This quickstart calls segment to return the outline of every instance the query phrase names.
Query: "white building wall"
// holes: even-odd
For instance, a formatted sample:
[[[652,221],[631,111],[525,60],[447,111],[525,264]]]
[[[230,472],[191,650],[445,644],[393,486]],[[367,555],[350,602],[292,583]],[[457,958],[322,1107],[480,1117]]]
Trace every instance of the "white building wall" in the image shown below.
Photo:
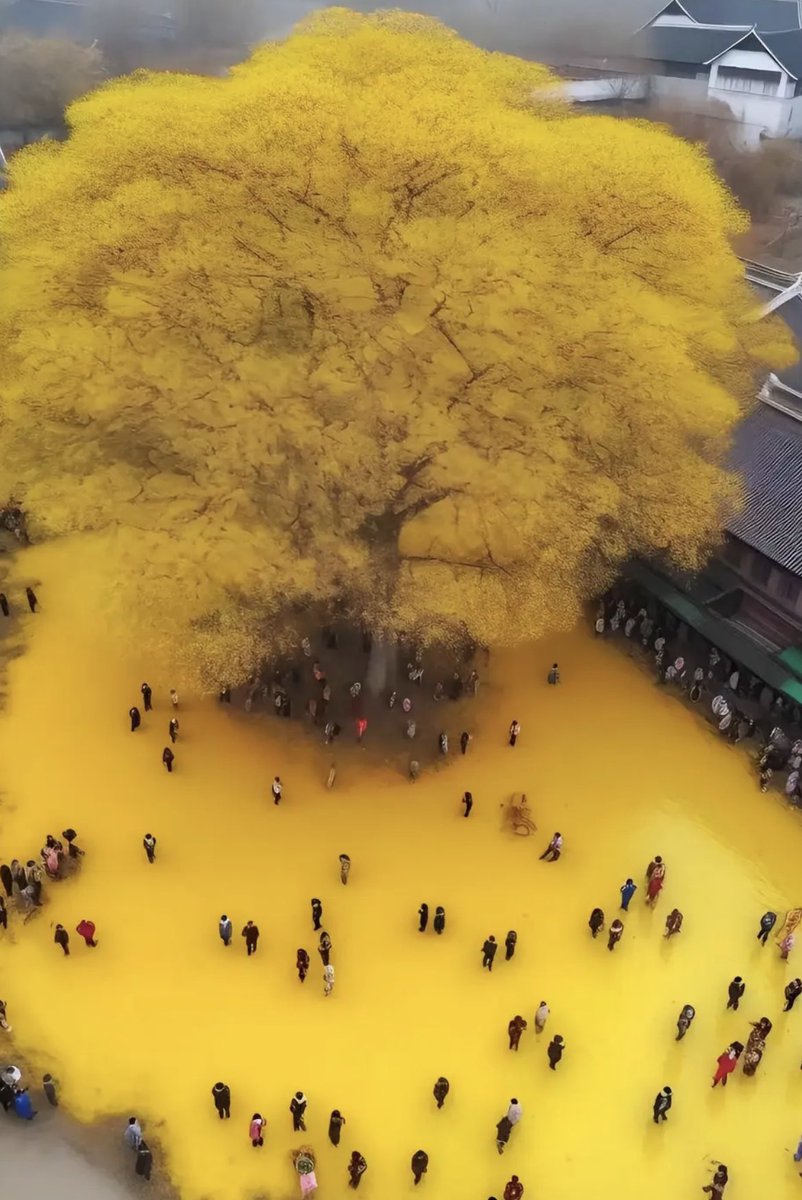
[[[733,68],[739,68],[764,72],[778,73],[780,69],[775,59],[764,51],[755,51],[732,48],[721,55],[711,67],[711,72],[722,66]],[[734,35],[733,40],[738,36]]]

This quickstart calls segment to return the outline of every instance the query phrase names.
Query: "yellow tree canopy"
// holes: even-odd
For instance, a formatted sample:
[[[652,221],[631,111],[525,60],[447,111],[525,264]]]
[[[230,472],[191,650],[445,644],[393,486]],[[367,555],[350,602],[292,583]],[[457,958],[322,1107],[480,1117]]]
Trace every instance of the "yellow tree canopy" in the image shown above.
[[[308,21],[284,43],[264,46],[225,80],[146,72],[113,82],[71,106],[69,142],[31,147],[16,158],[0,209],[3,490],[25,504],[34,537],[79,534],[103,539],[110,595],[128,613],[132,632],[206,682],[238,679],[299,612],[336,607],[373,626],[435,637],[460,629],[489,644],[522,639],[574,621],[583,598],[632,553],[660,550],[685,567],[696,563],[738,490],[724,466],[728,440],[759,367],[788,360],[782,336],[749,319],[751,302],[727,241],[743,221],[700,151],[647,124],[569,115],[544,68],[475,48],[432,20],[393,12],[364,16],[333,8]]]

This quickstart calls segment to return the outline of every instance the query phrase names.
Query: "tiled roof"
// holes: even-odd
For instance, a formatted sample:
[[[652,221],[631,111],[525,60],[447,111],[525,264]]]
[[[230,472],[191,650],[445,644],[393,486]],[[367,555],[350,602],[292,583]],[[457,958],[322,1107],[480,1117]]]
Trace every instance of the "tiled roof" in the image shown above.
[[[795,0],[681,0],[682,6],[696,22],[706,25],[736,25],[754,27],[760,32],[796,29],[800,28],[800,14]]]
[[[747,496],[744,512],[729,522],[728,527],[732,533],[782,566],[802,577],[802,423],[762,402],[756,411],[750,414],[737,431],[733,454],[734,464],[744,477]]]
[[[676,62],[701,65],[718,56],[744,36],[744,30],[735,28],[703,28],[692,26],[652,26],[638,32],[628,45],[627,52],[636,57],[653,61]]]
[[[797,79],[802,79],[802,30],[797,29],[781,33],[765,33],[760,35],[762,40],[771,52],[786,69],[789,73]]]

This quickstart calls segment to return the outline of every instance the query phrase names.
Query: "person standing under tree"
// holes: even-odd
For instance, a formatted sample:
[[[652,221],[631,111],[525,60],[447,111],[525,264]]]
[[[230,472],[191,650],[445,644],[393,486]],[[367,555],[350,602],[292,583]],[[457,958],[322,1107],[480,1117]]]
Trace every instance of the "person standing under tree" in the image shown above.
[[[540,1002],[535,1014],[535,1032],[538,1034],[542,1033],[550,1014],[550,1010],[548,1005],[545,1000]]]
[[[515,747],[518,738],[520,734],[521,728],[520,723],[514,719],[511,723],[509,729],[509,747]]]
[[[429,914],[428,904],[424,902],[420,906],[418,912],[419,921],[418,930],[420,932],[425,932],[428,924]]]
[[[605,921],[604,912],[597,907],[592,910],[588,923],[593,938],[595,939],[600,931],[604,928]]]
[[[258,1113],[254,1113],[249,1124],[249,1135],[253,1147],[258,1148],[264,1146],[264,1139],[263,1132],[266,1125],[266,1120]]]
[[[313,925],[313,929],[317,931],[321,929],[322,916],[323,910],[322,904],[320,900],[314,897],[311,901],[311,905]]]
[[[482,967],[488,969],[491,973],[494,958],[498,948],[495,937],[491,934],[483,944],[482,951]]]
[[[318,950],[324,967],[329,965],[332,943],[329,935],[324,929],[320,934]]]
[[[310,959],[307,951],[302,948],[297,949],[296,966],[300,982],[304,982],[308,972],[310,964]]]
[[[785,999],[785,1003],[783,1011],[788,1012],[793,1008],[800,994],[802,994],[802,979],[796,978],[788,983],[784,990]]]
[[[611,924],[608,934],[608,950],[613,951],[616,945],[620,940],[624,931],[624,926],[621,920],[616,918]]]
[[[339,856],[341,884],[347,885],[351,867],[351,861],[349,855],[342,852]]]
[[[141,726],[141,717],[139,709],[135,706],[132,706],[129,711],[130,725],[130,731],[134,732]]]
[[[177,717],[172,717],[169,722],[168,730],[171,741],[174,745],[176,742],[179,730],[179,723]]]
[[[338,1109],[331,1112],[328,1130],[328,1136],[330,1141],[333,1146],[338,1147],[340,1143],[342,1126],[346,1123],[346,1119],[342,1115]]]
[[[157,840],[151,833],[146,833],[143,839],[143,844],[147,857],[149,863],[154,863]]]
[[[294,1132],[305,1131],[305,1113],[308,1103],[306,1096],[300,1090],[294,1094],[290,1104],[290,1111],[292,1115],[293,1125]]]
[[[139,1176],[149,1181],[151,1176],[153,1161],[152,1154],[145,1140],[140,1141],[135,1162],[135,1173]]]
[[[695,1016],[695,1009],[692,1005],[686,1004],[681,1011],[677,1023],[677,1028],[678,1032],[675,1040],[682,1040],[687,1032]]]
[[[163,748],[162,761],[168,772],[172,774],[174,758],[174,754],[169,747]]]
[[[637,888],[632,879],[628,878],[620,888],[621,898],[621,903],[620,907],[624,912],[628,911],[629,904]]]
[[[230,1088],[222,1082],[217,1082],[212,1089],[213,1102],[221,1120],[230,1118],[231,1097]]]
[[[522,1200],[524,1193],[524,1186],[520,1181],[518,1175],[513,1175],[505,1187],[503,1194],[503,1200]]]
[[[728,986],[728,996],[727,1009],[738,1010],[741,998],[743,997],[745,990],[745,985],[741,976],[736,976]]]
[[[448,1080],[441,1075],[436,1081],[433,1089],[433,1093],[438,1109],[441,1109],[450,1090],[450,1085]]]
[[[324,966],[323,978],[324,984],[324,994],[326,997],[330,996],[333,991],[335,980],[335,973],[333,965],[329,963]]]
[[[777,920],[777,914],[772,911],[768,911],[760,918],[760,927],[757,934],[757,938],[764,946]]]
[[[665,932],[664,937],[669,938],[680,932],[683,921],[683,914],[676,908],[666,917]]]
[[[226,947],[230,945],[233,932],[233,927],[232,922],[228,916],[224,914],[220,917],[219,926],[219,935]]]
[[[25,591],[31,613],[35,613],[38,605],[38,599],[32,587],[27,586]]]
[[[540,857],[540,861],[547,861],[554,862],[559,859],[562,851],[563,839],[561,833],[556,832],[553,836],[546,849]]]
[[[469,816],[473,806],[473,799],[471,791],[465,791],[462,800],[462,802],[465,808],[464,817],[466,818]]]
[[[561,1060],[564,1050],[564,1040],[561,1035],[555,1035],[547,1049],[547,1054],[549,1061],[550,1069],[555,1071],[557,1065]]]
[[[560,681],[560,674],[558,664],[555,662],[549,672],[547,679],[549,685],[557,685]]]
[[[147,682],[143,682],[140,689],[143,698],[144,710],[147,712],[152,710],[152,690]]]
[[[435,915],[433,921],[433,927],[436,934],[440,935],[444,932],[446,921],[445,909],[441,906],[437,906],[435,910]]]
[[[509,930],[505,940],[505,961],[510,961],[514,956],[517,944],[517,932],[514,930]]]
[[[271,791],[273,796],[274,804],[277,805],[281,802],[283,787],[279,776],[275,776],[271,786]]]
[[[463,731],[460,736],[460,744],[461,752],[463,756],[467,753],[467,750],[471,740],[471,734],[467,731]]]

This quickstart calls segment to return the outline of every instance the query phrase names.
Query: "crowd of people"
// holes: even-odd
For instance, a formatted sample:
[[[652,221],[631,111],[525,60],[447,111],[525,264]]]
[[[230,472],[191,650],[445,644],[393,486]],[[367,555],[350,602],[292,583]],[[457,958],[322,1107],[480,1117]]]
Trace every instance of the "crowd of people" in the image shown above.
[[[652,597],[637,588],[612,592],[599,602],[594,627],[599,637],[619,636],[652,662],[659,683],[677,689],[715,725],[721,736],[733,745],[744,744],[752,748],[761,792],[779,783],[791,804],[802,806],[802,709],[698,635]]]
[[[44,883],[57,883],[77,867],[84,852],[77,846],[77,831],[66,828],[59,839],[48,833],[40,852],[41,863],[16,859],[0,864],[0,883],[5,894],[0,901],[0,926],[8,926],[8,902],[15,902],[25,919],[44,904]],[[744,1075],[756,1074],[773,1026],[769,1016],[751,1022],[746,1043],[733,1039],[717,1057],[711,1087],[725,1086],[741,1060]],[[622,599],[600,606],[596,632],[604,635],[609,624],[637,630],[645,646],[656,633],[655,656],[661,673],[666,640],[643,609],[632,615]],[[8,1065],[0,1074],[0,1103],[22,1119],[32,1120],[36,1113],[19,1067]],[[317,896],[309,901],[313,931],[318,934],[324,996],[332,996],[335,980],[332,937],[323,926],[323,903]],[[151,1177],[154,1156],[134,1115],[124,1129],[124,1140],[134,1154],[134,1172],[148,1181]],[[655,908],[666,884],[667,866],[661,855],[655,855],[644,871],[644,903]],[[309,1195],[318,1186],[314,1148],[305,1146],[292,1152],[303,1195]],[[499,1156],[504,1153],[524,1110],[515,1096],[496,1125],[495,1141]],[[242,1127],[255,1151],[264,1148],[268,1120],[259,1112],[246,1111]],[[789,911],[776,938],[779,954],[786,959],[793,948],[802,908]],[[232,1118],[231,1086],[220,1080],[211,1087],[214,1109],[221,1121]],[[674,1100],[673,1088],[666,1083],[656,1095],[651,1112],[655,1125],[667,1122]],[[288,1103],[294,1133],[306,1133],[307,1096],[298,1090]],[[350,1188],[357,1189],[369,1165],[360,1150],[352,1150],[346,1166]],[[310,668],[324,706],[310,713],[315,724],[326,718],[326,674],[316,658]],[[556,1032],[544,1048],[550,1071],[556,1071],[567,1049],[564,1037]],[[729,1179],[728,1167],[717,1163],[712,1179],[702,1189],[716,1200],[721,1200]],[[507,1024],[510,1051],[517,1052],[530,1023],[516,1013]],[[248,957],[257,954],[260,933],[257,923],[248,918],[240,931]],[[481,968],[492,973],[500,943],[491,932],[481,946]],[[736,975],[727,987],[727,1009],[737,1012],[747,989],[743,978]],[[419,1185],[429,1170],[429,1154],[420,1148],[411,1155],[410,1167],[415,1185]],[[694,1004],[684,1003],[678,1015],[676,1041],[686,1038],[697,1013]],[[539,859],[548,863],[558,863],[564,850],[563,834],[555,832]],[[676,906],[666,916],[663,937],[670,939],[682,934],[684,915]],[[328,1117],[328,1139],[339,1147],[346,1119],[336,1107]],[[86,917],[75,928],[88,950],[98,947],[96,924]],[[767,911],[760,919],[756,937],[764,947],[777,924],[777,913]],[[551,1015],[547,1000],[541,1000],[533,1016],[534,1037],[542,1036]],[[619,912],[626,915],[639,887],[630,876],[621,885]],[[616,914],[608,929],[607,947],[612,953],[625,935],[625,922]],[[179,732],[177,692],[170,690],[169,743],[175,744]],[[606,929],[606,914],[599,905],[591,910],[588,924],[593,940]],[[502,1200],[522,1200],[525,1184],[514,1174],[503,1187]],[[791,1011],[802,990],[802,979],[794,979],[785,987],[783,1012]],[[443,1109],[451,1087],[447,1078],[439,1076],[432,1089],[437,1110]],[[218,921],[218,935],[225,948],[231,947],[235,925],[227,913]],[[63,924],[55,923],[54,942],[66,957],[70,955],[70,934]],[[295,967],[302,985],[310,970],[310,953],[303,947],[297,950]],[[514,958],[519,940],[516,930],[510,928],[503,939],[505,963]],[[156,863],[157,837],[148,831],[141,839],[148,864]],[[341,883],[347,887],[351,872],[351,856],[343,851],[337,858]],[[436,905],[431,927],[440,936],[446,929],[445,907]],[[423,901],[417,911],[418,932],[426,933],[429,922],[429,904]],[[269,785],[274,805],[281,805],[285,786],[278,775]],[[515,749],[521,734],[521,723],[513,718],[508,728],[508,746]],[[50,1104],[58,1104],[54,1079],[46,1074],[42,1086]],[[145,714],[153,711],[153,690],[144,682],[140,689]],[[355,735],[360,741],[367,727],[363,709],[356,706]],[[128,710],[132,734],[142,725],[142,714],[136,704]],[[410,662],[410,681],[421,687],[423,668]],[[546,675],[549,685],[560,684],[560,666],[555,662]],[[173,772],[173,752],[165,745],[162,759],[168,772]],[[452,682],[452,699],[466,687],[457,671]],[[0,1000],[0,1027],[10,1030],[6,1005]],[[465,730],[460,739],[460,752],[465,755],[473,737]],[[473,798],[468,791],[463,796],[465,818],[471,814]],[[438,734],[439,753],[448,754],[447,733]],[[467,684],[475,692],[479,676],[472,670]],[[222,690],[219,700],[230,703],[230,689]],[[386,699],[391,709],[398,699],[395,692]],[[351,696],[358,699],[361,689],[352,684]],[[709,683],[695,680],[701,690]]]

